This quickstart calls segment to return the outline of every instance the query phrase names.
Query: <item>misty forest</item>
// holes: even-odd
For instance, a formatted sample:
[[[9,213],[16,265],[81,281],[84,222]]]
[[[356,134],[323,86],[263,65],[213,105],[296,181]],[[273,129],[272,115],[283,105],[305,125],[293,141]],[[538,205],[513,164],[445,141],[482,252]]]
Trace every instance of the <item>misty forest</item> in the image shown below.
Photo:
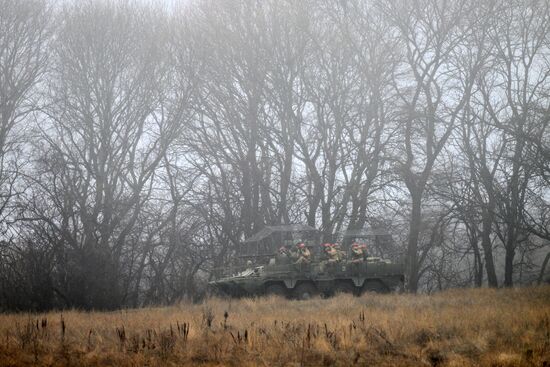
[[[406,291],[429,293],[455,287],[507,287],[545,283],[550,277],[550,2],[546,0],[238,0],[234,1],[192,0],[169,6],[161,2],[90,0],[82,1],[0,0],[0,310],[107,309],[164,304],[203,297],[213,269],[232,263],[238,245],[267,225],[302,223],[319,229],[325,242],[350,229],[385,234],[372,250],[379,256],[406,264]]]

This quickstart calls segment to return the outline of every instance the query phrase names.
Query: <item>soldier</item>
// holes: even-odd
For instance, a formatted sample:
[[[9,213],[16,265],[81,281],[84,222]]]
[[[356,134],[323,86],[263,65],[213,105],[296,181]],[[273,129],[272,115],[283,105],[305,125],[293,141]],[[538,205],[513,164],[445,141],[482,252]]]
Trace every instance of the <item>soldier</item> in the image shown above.
[[[365,261],[366,261],[369,255],[368,254],[368,249],[366,244],[362,244],[361,247],[363,251],[363,256]]]
[[[285,245],[281,247],[280,246],[276,259],[276,264],[286,264],[290,263],[290,259],[291,257],[290,252],[288,248],[289,247]]]
[[[345,251],[342,250],[341,245],[342,244],[336,243],[335,243],[331,245],[333,246],[333,247],[336,251],[338,255],[340,261],[346,259],[346,255]]]
[[[291,246],[293,247],[287,247],[290,261],[292,262],[296,262],[298,260],[299,256],[299,251],[297,247],[295,246]]]
[[[353,243],[351,249],[351,262],[354,263],[362,262],[365,260],[366,246],[362,246],[358,243]]]
[[[341,258],[340,254],[333,244],[326,244],[325,248],[325,252],[327,257],[327,262],[330,263],[334,263],[338,262],[342,259]]]
[[[305,263],[307,264],[311,262],[311,253],[310,251],[303,242],[301,242],[296,245],[298,254],[298,258],[295,263],[297,264],[301,264]]]
[[[322,252],[321,250],[321,261],[322,263],[326,263],[330,260],[331,256],[330,254],[331,248],[331,244],[329,243],[325,243],[321,245]]]

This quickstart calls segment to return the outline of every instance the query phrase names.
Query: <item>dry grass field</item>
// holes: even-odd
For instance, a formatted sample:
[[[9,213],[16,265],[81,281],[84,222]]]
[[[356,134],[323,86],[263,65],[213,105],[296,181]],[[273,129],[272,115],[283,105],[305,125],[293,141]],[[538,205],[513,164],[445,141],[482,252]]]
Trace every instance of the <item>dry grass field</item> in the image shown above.
[[[201,304],[181,304],[176,306],[112,312],[90,312],[68,311],[43,314],[0,314],[0,366],[175,366],[190,365],[213,366],[352,366],[550,366],[550,286],[503,290],[453,290],[433,295],[387,295],[367,294],[359,298],[343,295],[328,299],[315,299],[308,301],[293,301],[277,298],[243,299],[239,300],[211,299]]]

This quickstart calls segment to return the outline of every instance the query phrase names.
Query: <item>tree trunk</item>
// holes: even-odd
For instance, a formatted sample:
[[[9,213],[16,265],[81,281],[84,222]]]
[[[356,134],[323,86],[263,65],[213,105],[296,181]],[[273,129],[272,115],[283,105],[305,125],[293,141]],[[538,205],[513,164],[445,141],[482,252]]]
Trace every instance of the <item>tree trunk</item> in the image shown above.
[[[482,286],[483,278],[483,264],[481,255],[480,250],[478,244],[478,238],[479,237],[475,236],[470,238],[470,243],[474,252],[474,256],[475,266],[474,272],[475,280],[474,278],[475,287],[479,288]]]
[[[504,286],[507,287],[512,287],[513,285],[513,263],[515,255],[515,249],[514,245],[510,245],[506,247],[505,260],[505,265]],[[508,240],[511,241],[513,240]]]
[[[411,191],[412,205],[409,234],[408,237],[407,258],[406,263],[406,273],[408,280],[408,291],[412,293],[416,293],[418,289],[418,263],[417,257],[418,243],[421,224],[421,202],[422,196],[420,193]]]
[[[550,260],[550,252],[548,252],[541,266],[541,267],[537,281],[537,284],[541,284],[543,279],[546,268],[547,265]]]
[[[482,247],[484,252],[485,258],[485,262],[487,274],[488,286],[494,288],[498,287],[498,280],[496,274],[493,256],[492,251],[491,234],[494,218],[494,214],[493,210],[486,208],[482,208]]]

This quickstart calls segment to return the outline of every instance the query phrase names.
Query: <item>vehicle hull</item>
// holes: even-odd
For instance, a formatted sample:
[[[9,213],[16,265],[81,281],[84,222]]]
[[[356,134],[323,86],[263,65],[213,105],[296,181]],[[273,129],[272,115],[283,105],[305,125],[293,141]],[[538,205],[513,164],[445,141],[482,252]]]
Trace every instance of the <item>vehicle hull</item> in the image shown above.
[[[287,296],[291,298],[304,298],[305,293],[309,296],[318,295],[330,296],[340,292],[358,295],[367,291],[382,292],[389,292],[399,290],[402,286],[404,279],[403,265],[380,261],[356,263],[347,262],[335,263],[291,264],[269,265],[248,270],[242,275],[224,277],[209,283],[212,288],[226,295],[238,297],[243,296],[258,296],[272,293]]]

